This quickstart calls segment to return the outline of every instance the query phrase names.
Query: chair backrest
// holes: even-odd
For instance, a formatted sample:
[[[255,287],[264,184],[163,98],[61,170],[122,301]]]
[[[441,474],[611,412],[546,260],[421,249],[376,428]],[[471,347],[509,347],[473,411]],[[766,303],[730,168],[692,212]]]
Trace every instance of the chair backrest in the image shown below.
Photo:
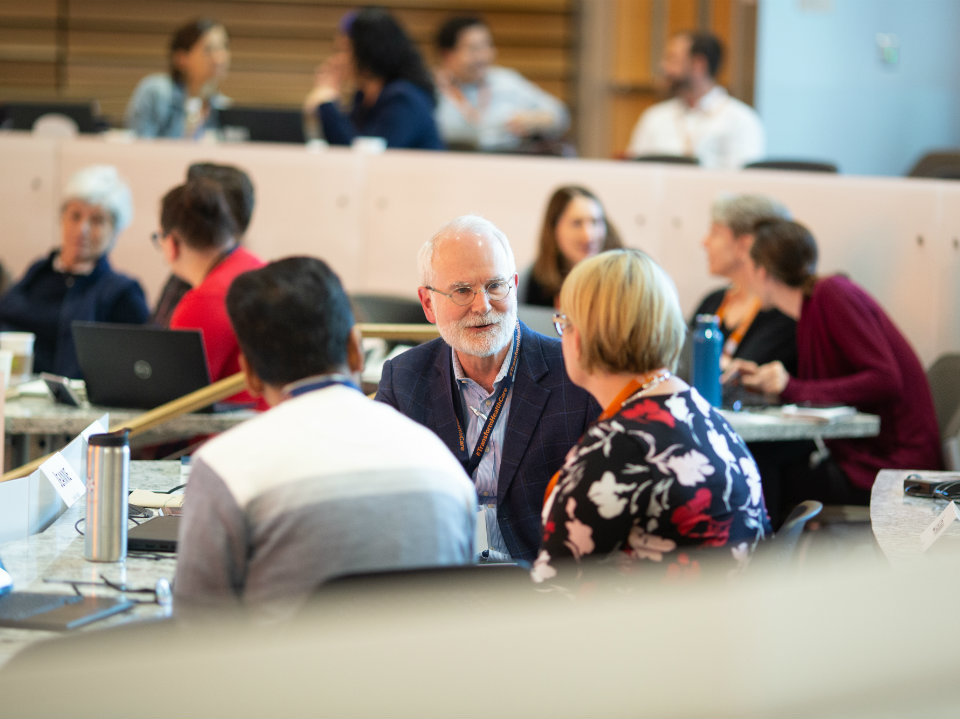
[[[960,470],[960,353],[949,353],[940,356],[927,371],[927,378],[931,391],[937,418],[946,470]]]
[[[833,173],[839,173],[838,167],[833,163],[822,161],[812,161],[793,159],[770,159],[749,163],[744,166],[744,169],[769,169],[797,171]]]
[[[908,177],[917,177],[941,179],[960,179],[960,150],[942,150],[930,152],[921,157],[908,173]]]
[[[539,333],[553,338],[557,337],[553,321],[553,317],[556,311],[554,308],[528,304],[518,304],[518,318],[526,325],[530,328]]]
[[[397,324],[423,324],[427,322],[422,308],[418,300],[406,297],[374,294],[352,294],[350,298],[357,322],[363,322]]]
[[[818,515],[823,510],[823,504],[815,500],[806,500],[796,505],[787,516],[781,527],[772,538],[766,541],[758,547],[754,562],[763,566],[769,565],[773,566],[786,567],[795,562],[797,553],[797,547],[802,533],[807,522]]]
[[[637,162],[645,162],[671,164],[700,165],[698,158],[684,155],[660,154],[646,154],[631,158]]]
[[[50,116],[64,116],[74,122],[79,133],[96,133],[105,129],[99,114],[99,103],[94,100],[82,101],[26,102],[6,101],[0,107],[0,128],[15,130],[34,130],[38,122]]]

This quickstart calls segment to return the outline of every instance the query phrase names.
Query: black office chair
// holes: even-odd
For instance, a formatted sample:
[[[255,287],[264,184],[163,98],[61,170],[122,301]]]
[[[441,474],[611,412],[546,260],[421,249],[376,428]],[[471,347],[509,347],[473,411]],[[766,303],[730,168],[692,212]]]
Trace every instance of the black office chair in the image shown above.
[[[820,514],[823,509],[823,504],[815,500],[806,500],[795,506],[789,513],[778,532],[771,539],[767,540],[759,546],[753,559],[753,565],[758,566],[763,566],[787,568],[796,563],[797,557],[797,549],[800,538],[808,521]]]
[[[301,109],[231,106],[218,111],[218,119],[223,139],[262,142],[303,144],[306,140],[303,128],[303,119]]]
[[[960,353],[947,353],[939,357],[926,372],[932,395],[939,428],[945,469],[952,471],[960,470]]]
[[[390,295],[361,293],[350,295],[356,322],[399,324],[425,324],[427,321],[419,301],[413,298]]]
[[[924,154],[908,173],[908,177],[915,177],[956,180],[960,179],[960,150],[940,150]]]
[[[834,164],[829,162],[783,159],[770,159],[752,162],[745,165],[743,169],[769,169],[795,171],[830,173],[839,173],[838,167]]]
[[[700,165],[698,158],[684,155],[662,154],[644,154],[630,159],[636,162],[656,163],[667,164]]]
[[[44,102],[38,101],[26,102],[6,101],[0,105],[0,129],[11,130],[32,130],[37,121],[49,115],[62,115],[72,120],[80,133],[98,133],[108,129],[108,123],[99,115],[99,104],[95,99],[85,101],[56,101]]]

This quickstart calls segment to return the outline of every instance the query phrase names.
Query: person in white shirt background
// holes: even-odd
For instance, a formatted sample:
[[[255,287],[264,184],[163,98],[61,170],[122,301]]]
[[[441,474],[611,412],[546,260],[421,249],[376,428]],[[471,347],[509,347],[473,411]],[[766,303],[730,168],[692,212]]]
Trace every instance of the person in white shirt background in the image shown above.
[[[445,143],[452,149],[471,149],[496,152],[520,150],[531,141],[560,138],[569,128],[569,114],[563,103],[511,69],[494,65],[496,51],[490,30],[481,18],[473,16],[457,16],[449,19],[439,28],[435,40],[441,66],[435,71],[439,98],[435,117]]]
[[[697,158],[701,166],[714,169],[737,169],[748,163],[762,158],[765,151],[765,134],[758,115],[750,106],[730,96],[726,90],[717,84],[716,77],[723,58],[723,47],[716,37],[707,33],[680,32],[668,40],[660,66],[661,73],[672,98],[654,105],[642,114],[633,131],[626,155],[632,157],[654,154],[684,155]]]

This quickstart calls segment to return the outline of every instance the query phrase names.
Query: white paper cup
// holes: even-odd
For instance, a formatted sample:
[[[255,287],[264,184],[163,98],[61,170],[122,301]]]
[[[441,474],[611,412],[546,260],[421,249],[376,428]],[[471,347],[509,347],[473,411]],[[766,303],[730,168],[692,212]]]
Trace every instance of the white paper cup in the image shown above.
[[[26,332],[0,332],[0,350],[8,350],[11,354],[11,365],[9,375],[9,386],[29,380],[33,371],[34,349],[35,334]]]
[[[5,389],[10,383],[10,379],[13,357],[13,352],[7,349],[0,349],[0,375],[2,375],[2,379],[0,379],[0,389]]]
[[[357,152],[369,154],[378,154],[384,152],[387,148],[387,144],[385,139],[381,137],[371,136],[356,136],[352,143],[352,149]]]

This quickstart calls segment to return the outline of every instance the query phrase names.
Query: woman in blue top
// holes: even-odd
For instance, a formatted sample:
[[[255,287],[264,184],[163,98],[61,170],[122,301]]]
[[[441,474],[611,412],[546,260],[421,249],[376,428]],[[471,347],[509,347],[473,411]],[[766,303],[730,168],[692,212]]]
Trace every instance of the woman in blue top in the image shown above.
[[[126,111],[127,126],[139,137],[160,137],[198,139],[208,130],[217,128],[217,110],[229,104],[229,100],[218,92],[219,84],[226,76],[230,63],[229,39],[225,27],[213,19],[196,19],[178,28],[172,37],[169,52],[169,72],[152,74],[142,79],[134,91]]]
[[[433,79],[416,47],[403,29],[386,10],[375,8],[365,8],[354,14],[348,15],[340,27],[344,33],[342,46],[318,71],[315,84],[303,105],[308,134],[324,137],[332,145],[349,145],[357,136],[382,137],[389,148],[444,149],[433,115],[436,102]],[[349,82],[357,88],[352,109],[347,114],[337,105],[342,91]]]

